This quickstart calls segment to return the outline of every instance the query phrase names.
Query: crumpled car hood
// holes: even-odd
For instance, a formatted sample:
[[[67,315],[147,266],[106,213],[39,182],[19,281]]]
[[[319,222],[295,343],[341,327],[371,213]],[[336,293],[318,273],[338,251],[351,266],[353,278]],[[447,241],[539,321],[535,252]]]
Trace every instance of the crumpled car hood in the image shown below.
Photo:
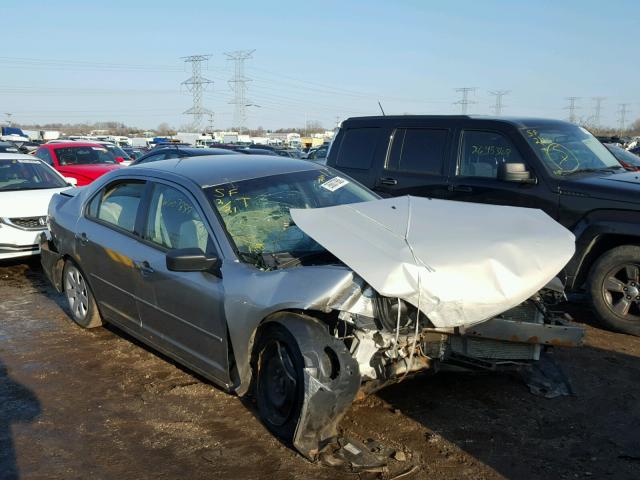
[[[543,287],[561,271],[575,251],[574,235],[540,210],[516,207],[479,204],[407,196],[317,209],[292,209],[291,214],[296,225],[353,270],[383,296],[400,298],[416,306],[438,327],[469,326],[489,319],[523,302]]]

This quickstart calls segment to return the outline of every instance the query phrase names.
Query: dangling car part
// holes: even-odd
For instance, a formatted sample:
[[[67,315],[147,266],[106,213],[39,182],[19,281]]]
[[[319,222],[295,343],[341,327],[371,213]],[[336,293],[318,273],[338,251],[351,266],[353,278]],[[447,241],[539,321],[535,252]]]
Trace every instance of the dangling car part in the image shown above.
[[[165,160],[117,170],[101,177],[87,187],[54,195],[49,207],[50,231],[41,235],[42,265],[56,288],[66,293],[74,322],[88,328],[109,322],[239,396],[254,393],[264,425],[311,460],[336,437],[338,423],[358,393],[365,394],[418,372],[452,368],[501,370],[533,364],[547,345],[577,345],[582,341],[582,328],[560,324],[547,305],[563,293],[553,278],[572,254],[573,237],[539,211],[414,199],[386,201],[336,171],[313,163],[283,157],[234,155]]]

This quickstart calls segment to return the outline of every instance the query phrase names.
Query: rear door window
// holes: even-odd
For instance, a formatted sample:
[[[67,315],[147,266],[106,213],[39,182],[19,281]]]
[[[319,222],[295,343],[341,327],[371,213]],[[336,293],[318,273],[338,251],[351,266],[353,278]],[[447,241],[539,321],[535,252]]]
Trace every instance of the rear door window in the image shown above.
[[[130,233],[134,233],[139,206],[145,190],[145,181],[121,181],[119,182],[110,184],[91,200],[87,211],[87,215],[103,222],[120,228]]]
[[[402,172],[438,175],[442,175],[448,130],[438,129],[405,128],[394,131],[390,157],[387,166],[387,170],[397,170]]]
[[[354,129],[346,129],[342,139],[336,161],[336,166],[340,167],[364,170],[368,170],[371,166],[376,148],[380,129],[378,128],[358,128]]]

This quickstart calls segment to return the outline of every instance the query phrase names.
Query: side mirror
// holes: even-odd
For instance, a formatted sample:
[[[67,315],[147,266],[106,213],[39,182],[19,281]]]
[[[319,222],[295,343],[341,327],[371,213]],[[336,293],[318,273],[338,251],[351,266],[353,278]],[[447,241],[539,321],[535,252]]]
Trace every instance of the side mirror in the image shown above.
[[[76,178],[72,177],[64,177],[64,179],[69,185],[76,186],[78,182]]]
[[[217,256],[207,255],[197,248],[187,248],[183,249],[174,249],[169,251],[166,255],[166,264],[168,271],[185,272],[208,271],[214,273],[221,267],[221,261]]]
[[[502,181],[524,183],[529,184],[533,184],[537,183],[536,178],[532,176],[530,171],[529,171],[524,163],[503,163],[499,165],[498,172],[498,179]]]

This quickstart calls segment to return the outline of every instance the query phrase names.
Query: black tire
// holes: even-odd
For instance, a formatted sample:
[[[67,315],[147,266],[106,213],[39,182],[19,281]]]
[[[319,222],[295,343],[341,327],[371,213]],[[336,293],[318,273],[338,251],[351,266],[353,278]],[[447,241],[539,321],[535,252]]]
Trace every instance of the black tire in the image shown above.
[[[304,379],[303,375],[304,361],[297,343],[292,334],[283,326],[275,324],[265,326],[261,331],[254,350],[255,368],[255,397],[260,417],[267,428],[285,442],[291,444],[300,417],[304,394]]]
[[[609,250],[596,260],[592,268],[589,283],[589,289],[593,306],[602,324],[610,329],[624,333],[640,336],[640,246],[630,245],[624,245]]]
[[[94,328],[103,325],[94,297],[82,271],[73,261],[67,260],[64,266],[62,280],[63,290],[67,299],[71,317],[75,323],[84,328]]]

